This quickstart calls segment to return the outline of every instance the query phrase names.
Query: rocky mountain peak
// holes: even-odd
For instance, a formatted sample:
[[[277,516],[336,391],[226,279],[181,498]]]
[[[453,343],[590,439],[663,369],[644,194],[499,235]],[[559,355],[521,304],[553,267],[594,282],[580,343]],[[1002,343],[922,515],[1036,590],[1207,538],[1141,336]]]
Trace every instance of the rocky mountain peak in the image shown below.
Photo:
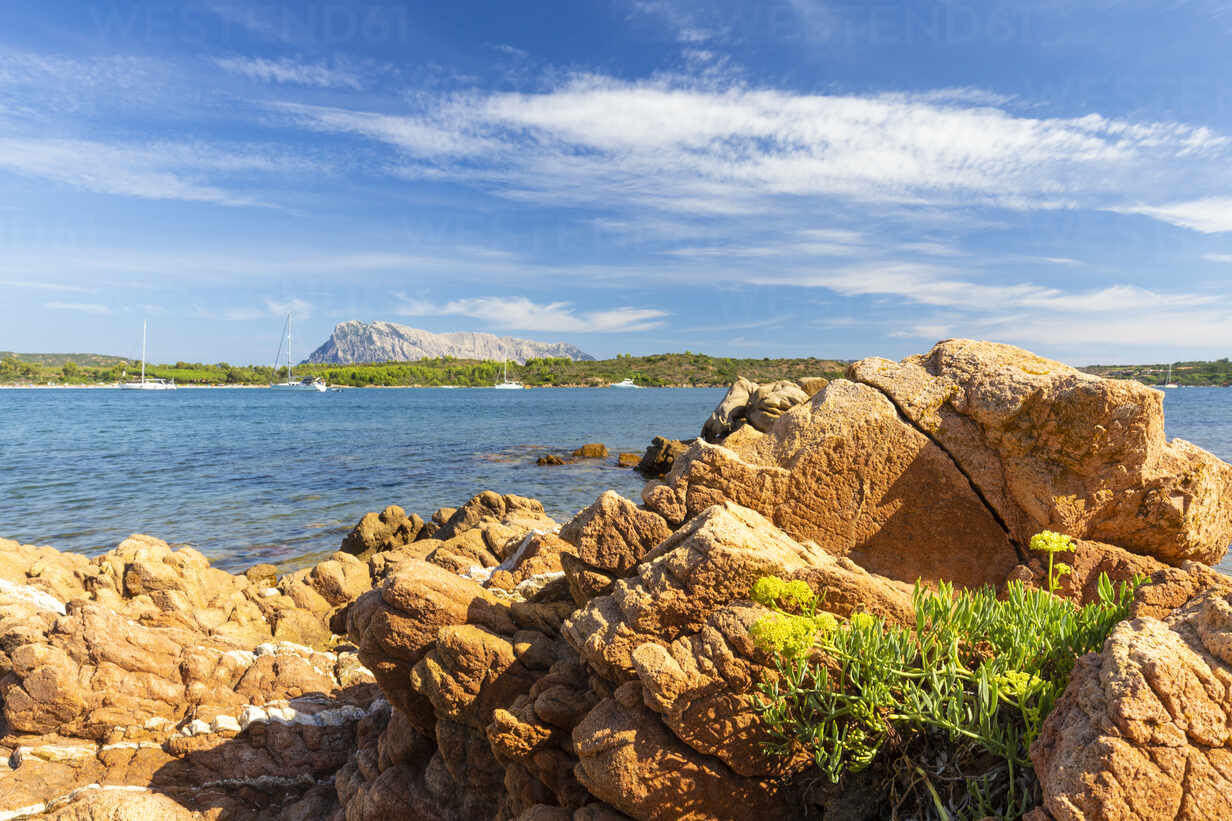
[[[312,363],[348,364],[370,362],[405,361],[445,357],[484,360],[509,360],[522,363],[531,358],[546,357],[565,357],[576,360],[591,360],[595,358],[575,346],[564,343],[549,343],[512,337],[501,337],[488,333],[463,331],[438,334],[396,323],[381,321],[367,322],[348,320],[337,324],[329,339],[313,352],[305,361]]]

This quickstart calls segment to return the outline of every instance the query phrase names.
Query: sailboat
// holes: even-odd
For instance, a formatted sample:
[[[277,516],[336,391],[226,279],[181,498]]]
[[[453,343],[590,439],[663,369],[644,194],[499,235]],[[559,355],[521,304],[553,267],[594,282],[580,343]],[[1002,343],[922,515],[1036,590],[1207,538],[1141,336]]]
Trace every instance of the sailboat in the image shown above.
[[[1168,367],[1168,372],[1166,382],[1162,387],[1168,389],[1173,388],[1177,388],[1180,386],[1177,384],[1172,382],[1172,366],[1170,363]]]
[[[519,382],[509,380],[507,370],[507,357],[504,361],[503,377],[503,381],[494,386],[495,389],[511,390],[516,389],[524,389],[524,385]]]
[[[610,384],[609,387],[616,388],[639,388],[640,386],[636,385],[632,378],[627,378],[619,382]]]
[[[147,332],[148,320],[143,320],[143,332],[141,362],[141,376],[139,382],[129,382],[121,383],[119,387],[123,389],[134,390],[176,390],[175,380],[146,378],[145,373],[147,346]]]
[[[319,377],[311,376],[302,378],[298,382],[294,380],[291,350],[292,328],[292,315],[288,314],[285,326],[286,334],[285,334],[287,378],[286,382],[269,384],[271,389],[322,392],[327,391],[327,384]],[[276,355],[274,368],[277,369],[278,353]],[[281,343],[279,353],[281,352]]]

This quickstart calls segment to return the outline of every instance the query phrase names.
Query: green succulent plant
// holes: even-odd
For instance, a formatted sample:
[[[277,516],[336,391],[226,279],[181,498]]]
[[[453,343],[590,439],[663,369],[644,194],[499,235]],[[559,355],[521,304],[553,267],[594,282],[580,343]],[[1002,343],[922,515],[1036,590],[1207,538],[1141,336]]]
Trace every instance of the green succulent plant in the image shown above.
[[[1011,581],[1000,598],[992,587],[957,591],[944,582],[934,592],[917,583],[914,592],[915,624],[898,626],[865,612],[854,613],[844,622],[816,609],[825,596],[787,594],[789,582],[769,576],[758,580],[750,597],[775,611],[752,626],[756,646],[772,656],[774,671],[760,685],[757,707],[774,740],[769,749],[778,754],[810,753],[819,772],[833,784],[881,759],[894,759],[896,806],[913,806],[912,814],[936,818],[1018,818],[1036,803],[1038,790],[1027,752],[1068,681],[1077,657],[1101,648],[1111,628],[1125,617],[1141,577],[1116,587],[1101,573],[1097,601],[1082,607],[1054,595],[1056,566],[1050,562],[1050,590],[1039,590]],[[1053,554],[1073,548],[1068,537],[1045,532],[1032,540],[1032,547]]]

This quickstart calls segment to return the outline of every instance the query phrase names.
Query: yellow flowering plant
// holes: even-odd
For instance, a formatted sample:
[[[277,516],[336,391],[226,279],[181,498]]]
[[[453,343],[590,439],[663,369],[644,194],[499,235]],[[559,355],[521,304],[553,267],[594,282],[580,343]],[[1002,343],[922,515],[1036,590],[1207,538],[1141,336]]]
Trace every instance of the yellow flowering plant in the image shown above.
[[[769,749],[785,755],[807,750],[821,774],[833,783],[882,759],[894,808],[911,807],[910,815],[921,818],[1018,818],[1038,802],[1038,786],[1027,754],[1081,654],[1100,648],[1112,626],[1125,617],[1141,577],[1115,588],[1105,574],[1099,580],[1098,601],[1081,607],[1053,595],[1058,567],[1050,563],[1051,590],[1043,591],[1012,582],[1000,597],[993,588],[957,591],[943,582],[935,592],[917,583],[913,596],[915,624],[891,625],[869,613],[854,613],[844,622],[817,610],[817,597],[788,594],[788,583],[770,576],[755,583],[752,598],[776,611],[753,626],[757,646],[772,655],[777,674],[762,681],[757,707],[775,740]],[[1052,554],[1073,548],[1068,537],[1045,533],[1031,545]]]
[[[1030,541],[1029,546],[1032,551],[1047,553],[1049,562],[1047,576],[1048,592],[1054,595],[1060,584],[1060,578],[1073,572],[1069,565],[1062,562],[1054,562],[1055,554],[1063,552],[1072,552],[1075,546],[1070,536],[1046,530],[1034,535]]]

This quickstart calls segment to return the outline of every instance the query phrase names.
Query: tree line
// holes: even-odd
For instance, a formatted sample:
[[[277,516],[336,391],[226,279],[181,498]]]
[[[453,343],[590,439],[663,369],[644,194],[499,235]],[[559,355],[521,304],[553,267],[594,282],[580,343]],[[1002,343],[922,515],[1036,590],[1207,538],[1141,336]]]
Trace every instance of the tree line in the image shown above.
[[[580,361],[554,357],[532,358],[524,364],[508,363],[509,378],[530,386],[601,386],[629,379],[642,386],[726,386],[741,376],[760,382],[815,376],[834,378],[842,374],[847,362],[813,358],[728,358],[687,352],[641,356],[621,355],[608,360]],[[315,376],[337,386],[490,386],[502,380],[504,362],[445,358],[414,361],[352,364],[301,364],[294,367],[295,378]],[[77,385],[113,383],[137,379],[141,364],[120,360],[104,365],[90,365],[71,360],[55,365],[9,355],[0,359],[0,383]],[[173,364],[146,364],[148,378],[172,379],[185,385],[259,385],[287,379],[287,369],[264,366],[177,362]]]

